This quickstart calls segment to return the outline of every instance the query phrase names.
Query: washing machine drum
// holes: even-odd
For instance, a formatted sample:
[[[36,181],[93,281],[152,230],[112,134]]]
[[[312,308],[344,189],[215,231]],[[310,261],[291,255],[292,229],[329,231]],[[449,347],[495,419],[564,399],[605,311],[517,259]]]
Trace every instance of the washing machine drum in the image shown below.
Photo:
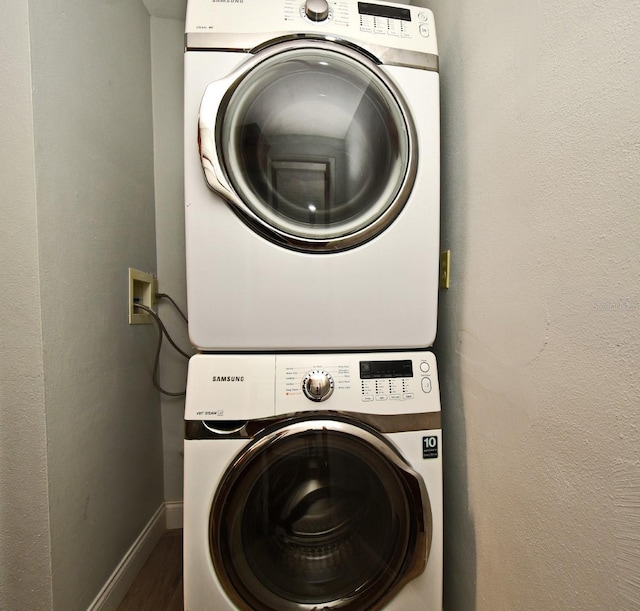
[[[388,442],[374,431],[354,422],[320,418],[294,421],[265,432],[237,456],[223,478],[214,499],[210,520],[210,552],[217,575],[229,598],[241,609],[278,611],[309,609],[377,609],[425,568],[431,542],[431,511],[424,483]]]
[[[252,227],[276,243],[302,251],[333,252],[362,244],[381,232],[397,217],[407,200],[415,177],[417,157],[415,131],[405,102],[391,79],[377,64],[361,54],[335,43],[298,41],[276,46],[259,53],[226,78],[209,85],[204,95],[200,112],[200,152],[206,179],[210,187],[221,194]]]

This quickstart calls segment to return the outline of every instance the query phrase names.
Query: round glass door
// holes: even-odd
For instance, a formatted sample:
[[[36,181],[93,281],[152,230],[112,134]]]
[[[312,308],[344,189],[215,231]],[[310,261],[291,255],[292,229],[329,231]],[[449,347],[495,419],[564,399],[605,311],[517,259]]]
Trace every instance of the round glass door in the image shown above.
[[[416,156],[414,131],[401,96],[392,82],[376,64],[360,54],[334,43],[291,45],[282,50],[270,50],[236,81],[222,104],[217,125],[217,147],[227,180],[267,236],[296,249],[333,251],[359,245],[383,231],[397,216],[406,202],[415,174]]]
[[[426,493],[418,494],[421,480],[382,438],[360,426],[331,420],[307,420],[279,428],[259,439],[238,457],[225,475],[214,501],[210,524],[210,548],[216,572],[229,597],[242,608],[256,611],[318,609],[375,609],[424,568],[430,539],[430,513]]]

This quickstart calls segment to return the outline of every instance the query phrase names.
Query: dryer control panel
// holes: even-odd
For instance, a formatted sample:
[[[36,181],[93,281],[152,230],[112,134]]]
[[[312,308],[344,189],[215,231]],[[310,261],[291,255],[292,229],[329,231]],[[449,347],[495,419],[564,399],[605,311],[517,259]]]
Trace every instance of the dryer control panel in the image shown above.
[[[212,48],[247,50],[289,35],[314,35],[341,39],[365,46],[371,45],[437,55],[437,43],[433,13],[425,8],[385,1],[363,2],[356,0],[281,0],[269,3],[259,0],[188,0],[186,16],[186,28],[187,48],[201,49]],[[211,35],[207,41],[202,35]],[[190,37],[197,36],[190,44]]]
[[[196,355],[190,360],[188,380],[185,419],[221,419],[227,420],[261,418],[275,415],[322,409],[384,415],[421,413],[440,411],[436,358],[430,351],[409,352],[301,354],[270,354]]]

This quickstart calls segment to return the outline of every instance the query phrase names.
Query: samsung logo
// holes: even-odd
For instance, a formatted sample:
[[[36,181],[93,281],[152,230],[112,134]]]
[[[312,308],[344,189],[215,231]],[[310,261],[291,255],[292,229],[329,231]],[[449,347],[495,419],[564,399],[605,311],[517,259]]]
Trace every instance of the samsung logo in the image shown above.
[[[245,378],[244,376],[213,376],[212,379],[213,382],[244,382]]]

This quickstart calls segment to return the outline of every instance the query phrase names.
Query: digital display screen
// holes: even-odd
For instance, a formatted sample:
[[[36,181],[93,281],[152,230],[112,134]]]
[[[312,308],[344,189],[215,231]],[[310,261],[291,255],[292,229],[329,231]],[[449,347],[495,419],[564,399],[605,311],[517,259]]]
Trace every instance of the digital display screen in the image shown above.
[[[407,21],[411,21],[411,14],[409,9],[406,9],[375,4],[371,3],[359,2],[358,7],[359,14],[393,19],[397,19]]]
[[[360,361],[360,378],[363,379],[413,377],[412,360],[396,360],[392,361]]]

